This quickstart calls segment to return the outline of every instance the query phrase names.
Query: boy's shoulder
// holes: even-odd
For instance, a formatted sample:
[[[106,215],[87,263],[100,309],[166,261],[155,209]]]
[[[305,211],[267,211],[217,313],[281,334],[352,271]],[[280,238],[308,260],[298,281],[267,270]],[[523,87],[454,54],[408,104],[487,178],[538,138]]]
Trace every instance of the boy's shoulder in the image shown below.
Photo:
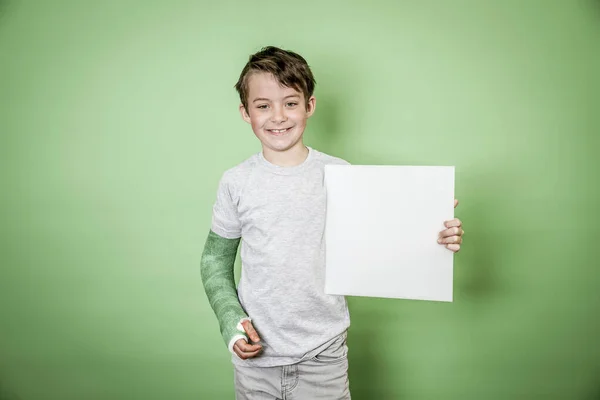
[[[323,152],[311,148],[311,149],[314,153],[314,157],[316,161],[322,163],[323,165],[327,165],[331,164],[336,165],[349,165],[351,164],[347,161],[341,158],[333,156]]]
[[[223,172],[222,179],[225,182],[230,183],[243,182],[247,177],[256,167],[259,161],[259,155],[256,153],[251,156],[245,160],[238,164],[234,166],[229,168]]]

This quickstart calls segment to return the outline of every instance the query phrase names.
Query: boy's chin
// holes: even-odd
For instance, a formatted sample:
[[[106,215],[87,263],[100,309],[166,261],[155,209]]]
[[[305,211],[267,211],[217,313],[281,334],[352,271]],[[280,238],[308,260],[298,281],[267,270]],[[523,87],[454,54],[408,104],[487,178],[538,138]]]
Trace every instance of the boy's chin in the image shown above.
[[[292,142],[284,141],[286,142],[268,141],[269,142],[261,141],[263,150],[267,150],[279,152],[284,152],[299,146],[303,146],[301,138],[300,140]]]
[[[302,146],[302,136],[298,137],[294,137],[286,136],[274,137],[264,136],[258,138],[261,142],[263,149],[268,148],[268,149],[281,152],[291,149],[297,146]]]

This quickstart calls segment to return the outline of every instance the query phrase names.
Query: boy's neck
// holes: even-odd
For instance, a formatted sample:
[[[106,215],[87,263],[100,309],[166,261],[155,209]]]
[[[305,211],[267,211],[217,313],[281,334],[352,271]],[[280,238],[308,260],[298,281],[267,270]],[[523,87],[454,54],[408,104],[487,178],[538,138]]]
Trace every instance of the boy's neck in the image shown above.
[[[287,150],[280,152],[270,149],[263,147],[262,153],[265,159],[272,164],[282,167],[292,167],[297,166],[301,164],[305,161],[308,156],[309,150],[303,143],[299,143],[299,145],[294,146]]]

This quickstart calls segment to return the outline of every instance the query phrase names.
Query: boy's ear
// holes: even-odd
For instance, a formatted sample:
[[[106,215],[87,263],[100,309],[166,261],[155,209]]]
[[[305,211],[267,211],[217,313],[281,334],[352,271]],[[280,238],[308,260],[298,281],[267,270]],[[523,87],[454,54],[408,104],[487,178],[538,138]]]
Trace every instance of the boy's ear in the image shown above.
[[[311,117],[314,113],[316,108],[316,100],[315,96],[311,96],[308,101],[307,104],[307,117]]]
[[[250,117],[246,109],[243,104],[240,104],[239,106],[239,110],[242,117],[247,123],[251,123]]]

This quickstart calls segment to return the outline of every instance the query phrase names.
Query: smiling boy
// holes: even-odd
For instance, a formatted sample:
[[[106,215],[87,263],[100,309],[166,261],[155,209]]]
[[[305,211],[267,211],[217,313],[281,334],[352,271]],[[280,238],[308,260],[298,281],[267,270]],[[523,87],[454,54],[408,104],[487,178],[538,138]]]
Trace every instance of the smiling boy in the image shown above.
[[[303,135],[307,121],[315,112],[317,99],[313,96],[315,80],[305,59],[296,53],[273,47],[267,47],[250,57],[236,85],[241,101],[239,108],[242,118],[249,123],[262,146],[262,151],[224,173],[220,181],[213,212],[212,223],[201,261],[202,280],[210,303],[218,320],[223,338],[233,356],[236,399],[349,399],[348,368],[346,334],[350,321],[345,297],[324,294],[325,251],[324,234],[326,195],[323,181],[325,164],[349,165],[345,161],[303,145]],[[440,233],[440,243],[456,253],[460,248],[463,231],[459,219],[445,222],[446,229]],[[241,241],[242,272],[238,288],[235,287],[233,270],[235,257]]]

